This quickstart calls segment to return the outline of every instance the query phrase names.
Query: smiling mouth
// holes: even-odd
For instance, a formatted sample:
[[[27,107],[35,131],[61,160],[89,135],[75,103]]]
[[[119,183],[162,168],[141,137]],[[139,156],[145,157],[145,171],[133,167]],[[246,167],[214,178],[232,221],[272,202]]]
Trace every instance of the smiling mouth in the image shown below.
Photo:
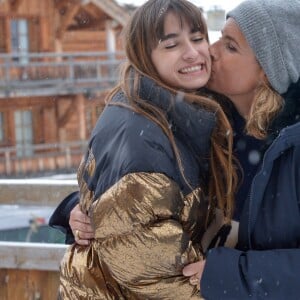
[[[183,68],[179,70],[179,73],[183,74],[196,73],[194,72],[202,71],[204,68],[204,64],[199,64],[201,65],[198,65],[190,67]]]

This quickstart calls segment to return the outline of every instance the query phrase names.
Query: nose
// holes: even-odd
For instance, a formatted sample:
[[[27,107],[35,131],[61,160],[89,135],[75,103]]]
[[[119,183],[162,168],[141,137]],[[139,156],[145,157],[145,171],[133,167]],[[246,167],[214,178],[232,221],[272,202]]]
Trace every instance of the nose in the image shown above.
[[[197,49],[192,43],[188,43],[185,48],[183,55],[183,59],[189,61],[191,61],[197,58],[198,54],[198,50]]]

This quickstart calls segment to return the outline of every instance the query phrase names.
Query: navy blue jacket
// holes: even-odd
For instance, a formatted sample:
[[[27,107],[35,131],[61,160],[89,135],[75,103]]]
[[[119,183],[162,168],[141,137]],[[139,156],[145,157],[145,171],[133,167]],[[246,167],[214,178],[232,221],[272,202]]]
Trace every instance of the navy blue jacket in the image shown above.
[[[265,152],[260,169],[255,176],[240,219],[239,238],[237,249],[231,249],[223,247],[211,249],[208,253],[206,264],[201,283],[201,293],[205,299],[221,300],[261,299],[284,300],[300,299],[300,166],[300,86],[298,81],[284,96],[286,102],[285,109],[278,118],[274,121],[270,131],[271,144]]]

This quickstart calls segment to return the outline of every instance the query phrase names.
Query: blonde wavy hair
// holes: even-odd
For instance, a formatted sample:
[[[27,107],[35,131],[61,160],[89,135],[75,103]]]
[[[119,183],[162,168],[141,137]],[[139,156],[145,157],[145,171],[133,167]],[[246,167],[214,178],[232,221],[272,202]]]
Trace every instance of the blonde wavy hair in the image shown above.
[[[270,124],[274,118],[282,109],[284,105],[284,99],[271,87],[266,78],[263,82],[257,89],[255,93],[254,100],[251,106],[250,112],[246,122],[246,128],[245,126],[246,133],[256,138],[261,139],[265,139],[268,133],[268,129]]]
[[[164,21],[167,13],[171,11],[177,16],[181,22],[186,21],[192,29],[196,29],[203,33],[208,41],[208,33],[205,20],[199,8],[188,1],[182,0],[149,0],[135,11],[124,30],[124,45],[127,61],[124,65],[122,70],[120,83],[116,86],[108,96],[108,101],[121,89],[125,94],[130,104],[130,108],[145,116],[160,126],[170,141],[182,175],[186,181],[179,152],[172,132],[165,114],[161,109],[139,98],[138,91],[141,76],[145,75],[153,79],[157,84],[175,94],[178,92],[163,82],[156,70],[151,58],[151,51],[158,46],[159,40],[164,36]],[[196,103],[201,107],[213,112],[217,121],[211,137],[210,168],[208,179],[209,179],[209,187],[204,187],[209,197],[211,211],[217,206],[224,211],[225,216],[229,221],[232,216],[234,205],[234,194],[237,182],[237,177],[232,155],[233,139],[233,134],[231,126],[225,114],[219,104],[207,97],[200,96],[187,92],[184,95],[184,100],[192,103]]]

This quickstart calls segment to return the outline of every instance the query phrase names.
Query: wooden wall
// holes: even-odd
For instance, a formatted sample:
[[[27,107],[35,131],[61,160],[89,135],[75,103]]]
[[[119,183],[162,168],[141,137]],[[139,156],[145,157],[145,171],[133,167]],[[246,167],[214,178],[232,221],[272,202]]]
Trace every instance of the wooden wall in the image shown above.
[[[89,137],[91,130],[95,124],[104,104],[105,93],[102,93],[92,99],[88,98],[81,94],[77,95],[61,96],[21,98],[5,99],[0,99],[0,112],[4,113],[5,119],[5,125],[6,135],[10,139],[1,145],[6,147],[15,145],[14,116],[14,110],[30,110],[33,112],[34,144],[49,144],[57,142],[67,142],[85,140]]]
[[[53,300],[57,299],[57,295],[59,282],[59,272],[55,271],[26,270],[11,269],[0,269],[0,299],[3,300],[21,299],[24,300]]]
[[[29,22],[30,52],[41,52],[45,51],[58,52],[106,51],[106,22],[111,18],[93,4],[80,5],[80,1],[72,0],[18,0],[1,2],[0,7],[0,51],[10,51],[9,22],[12,18],[27,18]],[[95,97],[92,101],[83,95],[73,95],[46,97],[32,97],[0,99],[0,111],[5,113],[5,124],[6,136],[11,138],[1,145],[2,147],[15,145],[14,137],[13,110],[32,110],[34,121],[34,144],[66,141],[83,140],[87,138],[98,116],[95,116],[98,107],[103,105],[105,95],[101,94]],[[115,27],[116,39],[116,50],[121,49],[120,35],[121,27]],[[87,114],[92,115],[89,120],[85,119]],[[85,123],[91,119],[92,124]]]
[[[0,300],[53,300],[57,299],[57,295],[59,282],[59,268],[60,262],[68,246],[60,244],[21,243],[19,242],[0,242]]]
[[[29,28],[29,52],[74,52],[107,51],[107,23],[112,21],[110,16],[91,1],[88,5],[81,4],[86,1],[72,0],[4,0],[0,2],[0,52],[11,52],[10,21],[14,18],[24,18],[28,20]],[[31,110],[33,117],[34,144],[48,144],[87,140],[103,107],[104,101],[104,92],[93,96],[80,94],[76,95],[55,95],[50,97],[40,96],[19,97],[15,96],[0,99],[0,112],[4,113],[4,122],[5,140],[1,142],[0,147],[9,147],[15,145],[14,111],[19,110]],[[121,50],[121,25],[112,25],[116,40],[116,50]],[[27,80],[31,79],[30,69],[26,74]],[[0,167],[0,174],[6,168],[5,164]],[[27,166],[33,163],[21,162]],[[54,167],[59,163],[55,162]]]

